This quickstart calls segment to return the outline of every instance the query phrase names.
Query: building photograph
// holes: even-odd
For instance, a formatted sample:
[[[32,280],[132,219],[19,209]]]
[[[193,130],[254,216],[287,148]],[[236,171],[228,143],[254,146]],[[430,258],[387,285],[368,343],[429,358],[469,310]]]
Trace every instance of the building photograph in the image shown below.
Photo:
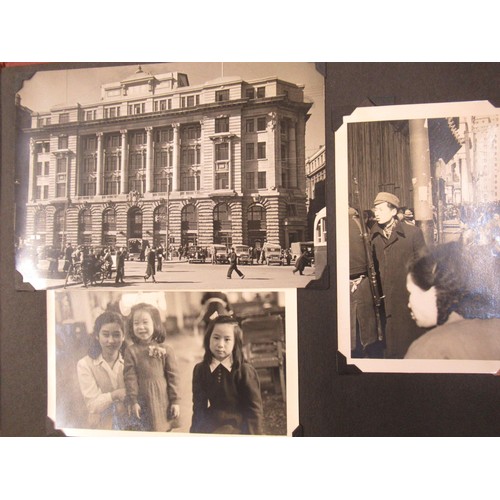
[[[324,176],[324,79],[313,63],[171,63],[38,71],[25,82],[16,99],[21,120],[17,171],[20,184],[17,200],[22,216],[17,218],[16,246],[21,274],[28,264],[36,276],[43,278],[42,287],[58,284],[48,280],[62,279],[66,248],[90,250],[99,256],[108,248],[113,254],[119,249],[127,252],[127,262],[144,262],[147,251],[160,249],[165,262],[188,261],[194,254],[204,262],[213,261],[215,253],[225,256],[237,245],[253,264],[266,263],[266,247],[273,246],[280,250],[280,268],[290,264],[285,256],[292,244],[310,240],[312,234],[310,206],[319,206],[314,199],[315,158],[322,155]],[[286,280],[295,280],[295,273],[286,272]],[[315,270],[312,248],[309,268]]]

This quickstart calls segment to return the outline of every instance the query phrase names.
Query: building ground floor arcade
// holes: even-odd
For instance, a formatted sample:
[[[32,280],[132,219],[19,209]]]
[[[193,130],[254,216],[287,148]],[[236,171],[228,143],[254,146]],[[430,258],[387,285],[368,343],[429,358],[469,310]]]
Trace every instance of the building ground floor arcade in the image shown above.
[[[173,248],[192,246],[208,247],[213,244],[221,244],[228,247],[235,244],[245,244],[258,249],[266,242],[278,243],[286,249],[295,241],[302,241],[307,233],[306,222],[306,206],[304,197],[293,197],[288,193],[278,193],[268,196],[239,196],[234,193],[216,197],[204,196],[181,198],[165,198],[132,192],[127,195],[116,195],[112,197],[94,197],[90,200],[53,200],[49,202],[28,204],[27,209],[26,243],[35,246],[49,246],[62,250],[69,241],[72,245],[124,247],[135,253],[147,242],[155,246],[167,244]]]

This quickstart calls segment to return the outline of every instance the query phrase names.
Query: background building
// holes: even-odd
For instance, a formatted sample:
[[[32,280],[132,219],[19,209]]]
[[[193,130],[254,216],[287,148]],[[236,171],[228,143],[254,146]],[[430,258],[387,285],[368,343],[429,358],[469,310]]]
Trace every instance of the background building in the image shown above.
[[[308,215],[308,229],[307,240],[313,240],[313,225],[316,215],[322,208],[326,206],[326,150],[324,145],[321,145],[317,151],[306,160],[305,168],[306,180],[306,188]]]
[[[31,128],[23,130],[30,146],[25,235],[28,242],[62,248],[66,242],[97,246],[106,245],[127,246],[134,252],[143,244],[199,245],[244,243],[258,248],[266,241],[277,242],[286,247],[305,238],[307,225],[305,159],[305,129],[311,104],[304,101],[304,86],[283,81],[275,77],[245,81],[238,77],[224,77],[191,87],[187,74],[175,72],[154,75],[139,68],[135,73],[119,81],[101,85],[101,101],[84,105],[78,104],[51,107],[48,112],[32,112]]]

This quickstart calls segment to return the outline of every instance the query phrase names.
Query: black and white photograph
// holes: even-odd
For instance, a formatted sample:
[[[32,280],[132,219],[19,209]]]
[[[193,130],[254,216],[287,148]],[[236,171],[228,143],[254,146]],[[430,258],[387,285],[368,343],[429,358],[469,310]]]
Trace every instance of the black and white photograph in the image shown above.
[[[351,116],[344,117],[344,124],[336,133],[336,216],[338,232],[337,258],[339,319],[339,350],[349,363],[364,371],[397,372],[432,372],[497,373],[500,369],[500,217],[499,112],[488,101],[357,108]]]
[[[18,139],[16,163],[16,266],[21,288],[27,285],[36,290],[87,288],[207,289],[223,279],[228,288],[248,288],[327,287],[321,279],[326,265],[326,239],[321,242],[319,255],[315,251],[316,228],[326,205],[325,194],[326,165],[325,160],[324,77],[314,63],[167,63],[67,68],[62,64],[52,69],[36,71],[16,95]]]
[[[48,331],[48,414],[57,429],[69,436],[193,435],[290,436],[298,424],[298,389],[296,327],[296,289],[229,290],[217,291],[129,291],[81,290],[47,291]]]

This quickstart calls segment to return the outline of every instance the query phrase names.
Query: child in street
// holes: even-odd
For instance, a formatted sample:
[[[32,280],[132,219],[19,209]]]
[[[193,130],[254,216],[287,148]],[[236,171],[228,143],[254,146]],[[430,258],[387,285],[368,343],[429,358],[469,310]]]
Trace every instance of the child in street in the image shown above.
[[[205,354],[203,360],[194,367],[193,376],[193,413],[190,433],[237,434],[262,434],[263,409],[260,388],[260,382],[255,368],[244,360],[242,344],[242,331],[234,317],[220,315],[209,324],[204,339]]]
[[[159,310],[150,304],[141,303],[132,307],[129,319],[129,332],[133,343],[126,348],[124,360],[124,376],[129,412],[136,423],[136,430],[166,432],[177,426],[180,413],[178,387],[179,389],[179,379],[175,354],[170,346],[164,343],[166,336],[162,323]]]

